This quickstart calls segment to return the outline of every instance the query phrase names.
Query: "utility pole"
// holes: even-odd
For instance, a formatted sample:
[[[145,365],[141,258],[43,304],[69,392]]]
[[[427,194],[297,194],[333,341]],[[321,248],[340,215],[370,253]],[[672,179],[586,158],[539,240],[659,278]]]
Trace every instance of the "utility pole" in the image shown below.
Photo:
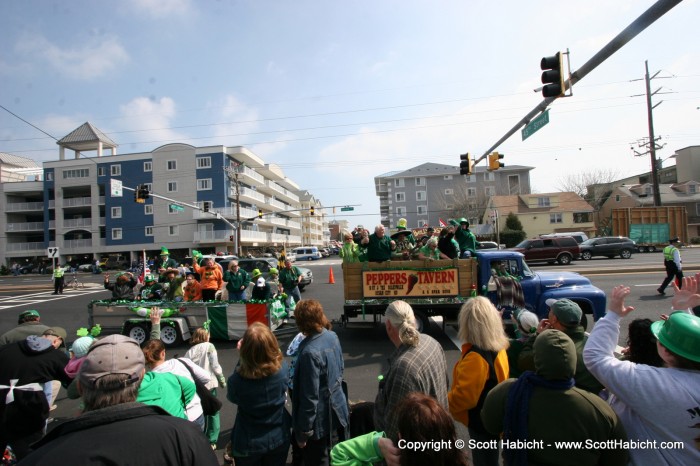
[[[236,222],[234,230],[235,235],[234,238],[234,253],[239,257],[241,257],[241,249],[240,245],[241,231],[240,206],[240,190],[239,175],[242,164],[236,161],[231,161],[231,167],[225,167],[225,170],[229,176],[233,175],[234,189],[236,209]]]
[[[653,184],[653,190],[654,206],[656,207],[661,206],[661,202],[659,186],[658,171],[656,160],[656,143],[654,139],[653,114],[653,108],[651,99],[652,95],[650,87],[650,82],[652,78],[649,75],[648,60],[645,60],[645,79],[648,120],[649,142],[649,150],[651,162],[651,169]],[[658,75],[658,71],[654,76]]]

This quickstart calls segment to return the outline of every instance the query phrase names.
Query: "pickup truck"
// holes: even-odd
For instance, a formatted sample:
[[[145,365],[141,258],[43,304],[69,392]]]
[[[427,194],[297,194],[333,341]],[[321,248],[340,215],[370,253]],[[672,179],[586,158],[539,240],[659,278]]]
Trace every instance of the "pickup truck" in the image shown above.
[[[499,293],[496,281],[501,279],[494,276],[494,271],[500,267],[520,285],[515,288],[521,288],[525,307],[543,318],[548,315],[547,299],[567,298],[579,304],[583,311],[582,325],[587,326],[589,314],[596,320],[604,315],[606,308],[606,297],[603,291],[591,284],[590,280],[576,273],[568,272],[534,272],[528,266],[521,253],[507,250],[484,250],[476,252],[476,258],[426,261],[422,260],[348,263],[343,265],[344,281],[344,312],[341,320],[345,325],[351,318],[372,316],[374,322],[379,321],[389,303],[397,299],[405,300],[413,307],[419,329],[428,328],[430,316],[442,316],[444,323],[456,324],[460,308],[470,297],[478,294],[487,296],[497,307],[505,309],[504,318],[509,316],[509,310],[513,308],[512,302],[500,302],[504,294]]]

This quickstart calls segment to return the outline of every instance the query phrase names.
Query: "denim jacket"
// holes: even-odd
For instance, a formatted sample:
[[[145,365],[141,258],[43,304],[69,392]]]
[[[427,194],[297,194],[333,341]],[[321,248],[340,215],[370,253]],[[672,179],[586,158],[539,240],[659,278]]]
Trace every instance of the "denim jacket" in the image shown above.
[[[318,439],[324,438],[340,426],[347,427],[349,423],[349,414],[347,400],[342,390],[342,383],[344,366],[342,352],[338,338],[334,332],[324,329],[320,333],[308,336],[301,343],[295,368],[292,397],[292,407],[293,427],[297,440]]]

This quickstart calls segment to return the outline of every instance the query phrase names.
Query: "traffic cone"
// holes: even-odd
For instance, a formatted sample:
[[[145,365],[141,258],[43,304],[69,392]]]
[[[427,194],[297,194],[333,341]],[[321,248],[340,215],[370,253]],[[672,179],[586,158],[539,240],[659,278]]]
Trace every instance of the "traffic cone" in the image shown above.
[[[335,284],[334,276],[332,267],[330,267],[329,278],[329,284]]]

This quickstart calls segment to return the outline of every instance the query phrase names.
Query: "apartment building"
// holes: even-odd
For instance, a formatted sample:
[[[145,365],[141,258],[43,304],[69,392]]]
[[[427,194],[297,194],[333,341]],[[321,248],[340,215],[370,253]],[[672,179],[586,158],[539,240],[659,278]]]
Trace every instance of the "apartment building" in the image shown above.
[[[196,249],[205,252],[242,252],[302,244],[302,231],[313,232],[304,238],[304,244],[323,245],[323,226],[326,221],[321,202],[288,178],[278,166],[267,163],[244,147],[209,146],[199,147],[178,143],[164,145],[149,152],[116,155],[117,145],[91,124],[86,123],[59,141],[59,160],[44,162],[40,181],[19,181],[15,179],[0,183],[0,231],[5,231],[0,246],[0,263],[46,256],[47,247],[58,247],[61,263],[81,257],[117,254],[136,260],[145,250],[148,256],[156,255],[162,246],[167,247],[173,257],[183,258]],[[143,203],[135,202],[134,192],[124,188],[119,196],[114,180],[127,189],[143,184],[152,195]],[[312,220],[302,216],[302,199],[312,198],[318,213]],[[98,154],[88,158],[83,155],[87,150]],[[67,149],[74,152],[74,158],[66,157]]]
[[[477,167],[471,176],[459,175],[459,167],[435,163],[425,163],[409,169],[386,173],[375,177],[375,189],[380,201],[381,223],[388,228],[394,228],[400,218],[406,218],[409,228],[428,226],[438,226],[441,219],[466,217],[475,226],[483,216],[489,198],[498,195],[530,194],[530,182],[529,173],[534,167],[520,166],[507,166],[492,172],[483,167]]]

